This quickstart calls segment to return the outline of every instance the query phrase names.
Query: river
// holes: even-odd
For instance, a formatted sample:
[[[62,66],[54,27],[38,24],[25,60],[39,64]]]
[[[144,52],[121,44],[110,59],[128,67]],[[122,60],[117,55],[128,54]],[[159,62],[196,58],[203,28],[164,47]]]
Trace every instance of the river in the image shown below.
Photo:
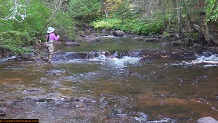
[[[198,54],[198,58],[194,60],[156,59],[149,59],[142,61],[137,57],[133,57],[125,56],[125,52],[135,49],[141,49],[158,50],[167,48],[159,43],[145,42],[131,38],[118,38],[107,36],[103,41],[99,42],[82,43],[77,47],[67,47],[63,45],[57,46],[57,50],[62,50],[65,54],[76,52],[94,52],[109,51],[116,57],[110,58],[100,55],[93,58],[81,59],[77,58],[56,60],[51,64],[44,62],[39,62],[10,59],[4,59],[0,61],[0,119],[39,119],[40,123],[57,123],[61,122],[90,123],[120,123],[124,122],[129,123],[193,123],[198,119],[205,116],[211,116],[218,120],[218,75],[218,55],[207,53]]]

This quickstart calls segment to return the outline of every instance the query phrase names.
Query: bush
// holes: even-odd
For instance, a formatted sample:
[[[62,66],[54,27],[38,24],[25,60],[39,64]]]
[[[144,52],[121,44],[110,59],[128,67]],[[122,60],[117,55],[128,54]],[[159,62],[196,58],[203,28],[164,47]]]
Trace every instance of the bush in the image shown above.
[[[31,51],[30,48],[26,48],[27,45],[28,47],[31,39],[27,32],[10,31],[7,32],[4,32],[0,34],[0,44],[1,48],[5,48],[4,49],[12,51],[13,54],[18,55]]]
[[[12,1],[5,1],[0,0],[0,2],[5,2],[3,3],[8,5],[6,6],[0,6],[1,11],[0,12],[2,14],[0,18],[0,26],[1,24],[0,33],[0,43],[1,47],[12,51],[12,53],[17,55],[32,51],[28,48],[29,49],[23,48],[31,45],[31,40],[37,35],[38,35],[43,28],[46,23],[47,19],[50,15],[49,10],[46,5],[45,5],[41,2],[37,0],[33,0],[28,2],[28,4],[22,1],[23,2],[19,3],[26,7],[19,8],[19,13],[15,13],[15,15],[12,14],[14,10],[10,11],[9,10],[15,6],[15,5],[10,2]]]
[[[70,14],[66,12],[58,11],[55,17],[51,23],[49,24],[58,30],[56,30],[57,32],[61,37],[61,38],[64,37],[71,38],[69,39],[75,38],[75,32],[74,34],[75,28],[75,20],[74,22],[70,16]],[[44,39],[44,34],[43,37]]]
[[[110,29],[116,29],[121,25],[122,21],[121,20],[116,18],[111,18],[113,19],[108,19],[98,20],[91,23],[89,24],[91,25],[96,29],[103,29],[101,28]]]
[[[69,9],[72,17],[75,19],[80,20],[77,22],[81,22],[81,23],[85,22],[89,22],[89,21],[94,19],[98,17],[100,15],[101,3],[100,4],[99,0],[69,0]]]
[[[91,23],[92,26],[94,26],[94,28],[99,29],[105,28],[106,29],[120,29],[127,32],[130,32],[138,34],[152,34],[161,33],[163,29],[163,24],[162,20],[158,20],[149,22],[145,22],[141,21],[127,19],[122,22],[121,19],[118,19],[114,18],[112,19],[105,19],[96,21]]]
[[[1,47],[11,51],[15,54],[22,54],[31,51],[30,49],[34,38],[39,38],[44,41],[44,36],[46,32],[47,27],[45,27],[48,23],[48,18],[49,20],[53,13],[50,10],[54,9],[48,7],[50,6],[45,4],[48,2],[48,4],[51,2],[46,1],[46,2],[42,0],[19,0],[19,3],[13,4],[15,3],[11,0],[0,0],[1,5],[0,6],[0,43]],[[48,26],[52,26],[55,27],[62,37],[72,37],[74,36],[74,32],[75,26],[74,22],[70,16],[70,14],[65,11],[64,12],[59,10],[52,19]],[[16,6],[18,11],[15,10]],[[23,47],[28,47],[30,48],[25,48]]]

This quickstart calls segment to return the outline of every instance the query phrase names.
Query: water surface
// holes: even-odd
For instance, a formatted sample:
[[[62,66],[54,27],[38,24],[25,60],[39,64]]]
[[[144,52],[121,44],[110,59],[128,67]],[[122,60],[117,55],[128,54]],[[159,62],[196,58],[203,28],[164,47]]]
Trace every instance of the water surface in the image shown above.
[[[1,101],[0,110],[5,111],[7,115],[0,118],[31,118],[38,119],[42,122],[125,122],[151,122],[153,121],[165,123],[192,123],[199,118],[206,116],[211,116],[218,119],[218,90],[217,63],[215,59],[212,59],[213,63],[209,63],[199,64],[199,59],[191,61],[187,61],[164,59],[149,59],[143,62],[138,58],[134,58],[126,56],[117,58],[107,58],[102,56],[97,58],[87,59],[71,59],[67,61],[54,61],[52,65],[45,62],[19,61],[14,60],[4,61],[0,62],[0,97]],[[66,52],[80,52],[103,51],[109,51],[112,53],[118,52],[118,54],[135,49],[144,49],[155,50],[166,48],[158,43],[148,43],[138,40],[137,41],[125,38],[108,38],[103,42],[81,43],[81,47],[70,47],[58,46],[57,48]],[[76,101],[65,102],[66,97],[71,97],[82,100],[81,96],[92,101],[83,102],[80,106]],[[11,101],[15,103],[5,107],[5,101]]]

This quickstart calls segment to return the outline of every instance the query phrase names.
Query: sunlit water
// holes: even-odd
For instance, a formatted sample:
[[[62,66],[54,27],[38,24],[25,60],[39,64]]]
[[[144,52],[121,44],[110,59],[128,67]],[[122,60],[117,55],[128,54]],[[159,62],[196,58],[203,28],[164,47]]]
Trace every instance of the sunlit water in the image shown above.
[[[182,61],[159,59],[151,59],[141,62],[139,57],[131,57],[125,56],[117,58],[110,58],[100,55],[98,57],[89,59],[70,59],[63,61],[55,61],[51,64],[44,62],[22,61],[17,61],[12,58],[7,60],[0,61],[0,88],[1,100],[37,99],[50,99],[55,100],[54,104],[46,103],[42,101],[26,103],[19,108],[7,110],[8,114],[2,118],[29,118],[40,119],[41,122],[101,122],[125,122],[172,123],[192,123],[199,118],[206,116],[211,116],[218,119],[218,75],[218,71],[217,67],[218,63],[218,54],[207,55],[201,54],[196,60]],[[84,97],[92,99],[92,101],[86,105],[85,109],[73,108],[74,104],[61,102],[67,97],[73,97],[77,98]],[[100,51],[104,50],[103,43],[93,44],[87,51]],[[58,47],[67,51],[71,51],[75,52],[79,51],[79,47],[73,48],[65,47]],[[162,48],[159,45],[150,43],[152,45],[146,44],[146,49]],[[99,50],[93,50],[97,45],[101,45]],[[115,46],[112,51],[119,51]],[[144,46],[140,45],[139,50]],[[85,50],[85,46],[80,48]],[[3,103],[0,108],[4,107]],[[128,49],[122,49],[125,51]]]

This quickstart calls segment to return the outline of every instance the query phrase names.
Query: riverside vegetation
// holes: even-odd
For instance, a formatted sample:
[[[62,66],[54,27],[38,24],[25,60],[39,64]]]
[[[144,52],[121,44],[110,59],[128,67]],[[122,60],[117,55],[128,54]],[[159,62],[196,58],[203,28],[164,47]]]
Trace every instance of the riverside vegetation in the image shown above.
[[[160,34],[168,37],[172,32],[179,37],[188,37],[192,42],[204,45],[216,46],[218,42],[216,39],[218,8],[216,0],[193,0],[189,1],[179,0],[155,0],[151,1],[147,0],[7,0],[9,1],[0,0],[0,41],[1,57],[6,57],[10,55],[21,55],[32,51],[33,46],[36,41],[40,40],[44,41],[45,29],[49,26],[55,27],[58,33],[62,35],[63,41],[66,37],[73,40],[76,38],[75,34],[80,34],[87,27],[91,26],[97,29],[122,30],[128,33],[147,35]]]

